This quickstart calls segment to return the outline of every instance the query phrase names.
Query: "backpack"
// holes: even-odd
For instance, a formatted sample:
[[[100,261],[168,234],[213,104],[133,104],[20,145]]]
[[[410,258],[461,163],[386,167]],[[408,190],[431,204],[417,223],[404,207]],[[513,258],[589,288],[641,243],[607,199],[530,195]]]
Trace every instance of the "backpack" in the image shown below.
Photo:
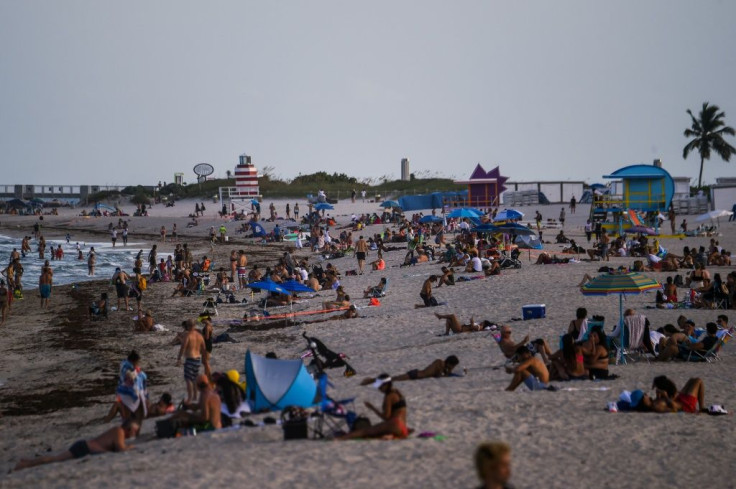
[[[141,276],[138,281],[138,287],[140,291],[145,291],[147,288],[147,281],[145,277]]]

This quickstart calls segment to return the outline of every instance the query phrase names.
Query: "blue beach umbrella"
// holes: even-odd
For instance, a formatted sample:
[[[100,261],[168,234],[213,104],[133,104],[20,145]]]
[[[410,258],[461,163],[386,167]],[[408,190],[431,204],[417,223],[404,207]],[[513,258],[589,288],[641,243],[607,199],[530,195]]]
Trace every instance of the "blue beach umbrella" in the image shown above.
[[[380,204],[380,207],[385,208],[401,208],[400,204],[396,201],[391,200],[387,200]]]
[[[271,281],[259,281],[257,282],[252,282],[246,286],[252,289],[263,290],[280,294],[289,295],[289,290],[288,290],[275,282]]]
[[[503,221],[514,220],[523,218],[524,214],[521,212],[514,209],[504,209],[498,213],[494,219],[494,221]]]
[[[420,224],[421,223],[436,223],[443,222],[443,220],[441,217],[429,215],[426,215],[419,219]]]
[[[314,206],[314,209],[318,211],[327,210],[334,210],[333,206],[327,203],[319,203]]]
[[[476,211],[471,209],[465,208],[460,208],[452,211],[446,216],[449,218],[478,218],[483,214],[480,214]]]
[[[305,285],[294,280],[290,280],[280,284],[282,288],[283,288],[290,292],[315,292],[315,290]]]

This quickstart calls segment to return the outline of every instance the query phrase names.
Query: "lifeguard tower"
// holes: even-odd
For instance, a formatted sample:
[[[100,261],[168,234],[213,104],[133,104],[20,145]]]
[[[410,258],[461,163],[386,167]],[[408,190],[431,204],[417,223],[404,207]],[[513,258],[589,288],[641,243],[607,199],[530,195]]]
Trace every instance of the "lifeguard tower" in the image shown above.
[[[239,163],[235,168],[234,174],[236,185],[235,187],[219,187],[219,194],[220,202],[229,204],[234,203],[237,205],[249,205],[251,200],[255,200],[260,201],[262,197],[259,191],[258,172],[252,161],[250,156],[244,154],[239,156]]]
[[[499,166],[488,172],[479,164],[478,164],[468,180],[456,181],[454,183],[468,186],[468,190],[467,205],[471,207],[484,208],[488,208],[498,206],[500,202],[500,196],[507,189],[504,184],[509,178],[500,175]]]
[[[611,195],[595,198],[591,210],[591,215],[593,222],[604,222],[604,228],[616,228],[620,234],[628,228],[638,232],[653,230],[655,235],[658,231],[658,214],[667,212],[673,198],[675,186],[673,178],[666,170],[662,168],[660,160],[655,160],[655,165],[638,164],[622,168],[608,175],[603,178],[616,180],[618,190]]]

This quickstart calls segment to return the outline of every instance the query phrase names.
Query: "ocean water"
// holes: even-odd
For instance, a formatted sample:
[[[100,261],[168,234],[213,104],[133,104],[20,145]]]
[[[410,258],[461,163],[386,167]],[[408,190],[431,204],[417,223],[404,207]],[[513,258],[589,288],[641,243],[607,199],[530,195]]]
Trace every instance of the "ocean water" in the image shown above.
[[[46,238],[47,250],[46,255],[54,272],[54,284],[59,285],[111,278],[118,266],[131,274],[138,250],[143,250],[144,272],[147,272],[147,258],[150,248],[137,243],[129,242],[127,247],[122,247],[122,241],[119,237],[117,245],[113,248],[111,242],[79,242],[84,258],[78,261],[77,242],[72,239],[68,245],[64,238]],[[21,258],[24,271],[22,282],[24,289],[30,289],[37,288],[41,269],[45,260],[38,259],[37,242],[34,238],[31,242],[32,252]],[[10,254],[15,247],[20,251],[22,239],[0,236],[0,269],[4,270],[9,262]],[[92,278],[87,275],[87,256],[91,247],[95,248],[97,256],[95,274]],[[55,249],[60,243],[64,252],[64,258],[60,260],[51,260],[49,250],[52,245]],[[165,257],[172,252],[159,250],[159,257]]]

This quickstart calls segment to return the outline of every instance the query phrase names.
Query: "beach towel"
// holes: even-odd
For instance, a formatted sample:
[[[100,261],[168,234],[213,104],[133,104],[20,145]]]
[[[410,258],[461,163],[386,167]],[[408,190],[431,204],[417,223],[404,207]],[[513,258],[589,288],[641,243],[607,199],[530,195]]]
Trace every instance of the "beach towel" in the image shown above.
[[[643,335],[645,330],[646,320],[645,316],[639,314],[625,317],[625,324],[629,329],[629,349],[636,349],[643,348]]]
[[[147,406],[145,401],[147,397],[147,376],[143,371],[133,366],[133,364],[126,359],[121,364],[117,389],[116,394],[125,407],[132,412],[136,412],[141,405],[143,408],[144,416],[147,415]]]

